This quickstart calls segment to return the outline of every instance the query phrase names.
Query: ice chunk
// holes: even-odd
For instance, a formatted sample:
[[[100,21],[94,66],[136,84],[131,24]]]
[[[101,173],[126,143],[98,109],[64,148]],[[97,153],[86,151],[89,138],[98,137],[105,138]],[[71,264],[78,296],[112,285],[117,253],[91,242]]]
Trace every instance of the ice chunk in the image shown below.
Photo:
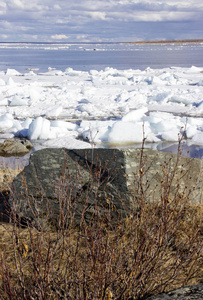
[[[90,70],[89,74],[90,72],[90,75],[98,75],[99,72],[96,70]]]
[[[108,135],[109,131],[114,123],[115,123],[115,121],[109,120],[107,121],[82,121],[79,128],[78,129],[78,133],[82,136],[85,141],[89,141],[91,143],[107,143],[108,141]]]
[[[65,70],[65,74],[71,76],[77,76],[81,74],[83,72],[74,70],[71,68],[66,68]]]
[[[17,76],[21,75],[21,73],[14,69],[10,69],[8,68],[6,72],[6,75],[11,76],[16,76],[17,74]]]
[[[201,101],[197,106],[199,111],[202,110],[203,112],[203,101]]]
[[[6,84],[4,80],[0,78],[0,86],[5,86]]]
[[[48,139],[50,134],[50,121],[46,119],[43,119],[43,121],[40,134],[38,138],[43,140],[44,139]]]
[[[174,129],[174,131],[177,127],[176,123],[172,120],[166,121],[167,120],[162,120],[160,121],[152,124],[154,132],[156,133],[160,133],[172,130]]]
[[[2,95],[0,95],[0,106],[7,106],[8,104],[9,103],[7,98],[3,98],[5,97]]]
[[[62,113],[63,109],[63,107],[61,106],[56,106],[54,107],[53,107],[49,110],[46,112],[46,117],[50,118],[57,117]]]
[[[203,145],[203,132],[198,132],[198,133],[194,135],[191,141],[192,144],[201,145]]]
[[[38,139],[41,133],[43,122],[43,118],[41,117],[39,117],[32,121],[32,122],[29,126],[28,133],[28,137],[31,141],[32,140]]]
[[[21,126],[24,128],[29,128],[29,126],[32,122],[32,119],[31,118],[27,118],[24,122],[22,122]]]
[[[202,79],[198,82],[198,86],[203,86],[203,79]]]
[[[60,120],[53,120],[55,121],[51,121],[51,126],[53,127],[66,128],[68,130],[77,130],[78,126],[77,124],[73,123]]]
[[[177,142],[179,139],[180,132],[177,128],[173,128],[173,130],[171,130],[163,132],[161,136],[163,140],[165,140],[171,142]]]
[[[9,139],[11,139],[15,137],[16,136],[12,133],[0,133],[0,140]]]
[[[132,121],[138,121],[142,120],[142,119],[148,111],[148,108],[146,107],[142,107],[142,108],[135,110],[132,111],[126,114],[122,119],[122,121],[126,122],[127,120],[127,122]]]
[[[9,105],[12,106],[27,106],[27,100],[18,96],[19,95],[15,95],[12,99]]]
[[[198,73],[202,72],[202,69],[198,67],[194,66],[192,66],[192,67],[185,71],[185,73],[189,74],[194,73]]]
[[[53,139],[62,137],[68,133],[68,130],[66,128],[54,127],[50,127],[50,133],[48,139]],[[76,135],[75,138],[77,135],[76,133]]]
[[[72,132],[72,135],[76,137],[78,136],[78,134],[75,130],[77,129],[77,125],[68,122],[60,121],[50,121],[44,118],[40,117],[36,118],[38,119],[33,120],[29,127],[27,135],[29,139],[39,139],[43,140],[48,139],[52,139],[59,138],[65,135],[69,132]],[[23,134],[25,134],[25,130],[24,129]],[[67,131],[70,130],[72,131]]]
[[[97,129],[95,128],[89,129],[83,132],[82,135],[84,140],[90,142],[91,144],[98,143],[107,143],[108,141],[108,137],[109,127],[105,126],[104,127],[100,127]]]
[[[10,76],[9,79],[8,79],[6,84],[10,86],[15,86],[16,84],[12,78]]]
[[[163,81],[159,78],[155,76],[151,75],[153,76],[150,76],[146,78],[145,78],[144,82],[146,82],[150,85],[154,84],[157,85],[165,85],[164,81]]]
[[[4,114],[6,115],[2,115],[0,118],[0,132],[5,132],[13,127],[13,120],[14,122],[12,115],[8,114]]]
[[[194,118],[192,117],[187,119],[187,124],[193,126],[199,127],[203,127],[203,119],[201,118]]]
[[[13,120],[13,131],[16,131],[14,132],[22,130],[22,126],[20,122],[21,121],[15,120]]]
[[[115,122],[108,136],[108,142],[111,144],[125,144],[140,143],[142,142],[144,137],[143,130],[143,123],[141,122],[136,122],[138,123],[133,122],[129,122],[117,121],[119,122]],[[145,136],[146,138],[151,131],[148,124],[145,124],[144,130],[145,132]]]
[[[193,137],[197,132],[197,130],[196,126],[188,126],[188,128],[186,130],[186,135],[188,139],[189,137],[189,139]]]
[[[149,100],[151,101],[155,101],[161,104],[167,103],[168,99],[171,99],[169,98],[173,96],[172,95],[171,92],[162,92],[160,93],[159,93],[155,95],[149,96]]]
[[[27,73],[23,74],[25,76],[36,76],[36,73],[33,72],[33,70],[31,70]]]
[[[29,126],[32,122],[32,119],[31,118],[27,118],[26,120],[21,123],[21,129],[16,133],[16,137],[17,136],[25,138],[28,137],[28,130]]]
[[[36,101],[40,100],[40,94],[39,89],[35,87],[36,88],[30,88],[29,92],[31,101]]]
[[[161,114],[160,116],[155,114],[152,112],[150,112],[148,116],[145,116],[141,119],[144,121],[148,121],[151,125],[152,126],[156,126],[154,125],[162,121]]]

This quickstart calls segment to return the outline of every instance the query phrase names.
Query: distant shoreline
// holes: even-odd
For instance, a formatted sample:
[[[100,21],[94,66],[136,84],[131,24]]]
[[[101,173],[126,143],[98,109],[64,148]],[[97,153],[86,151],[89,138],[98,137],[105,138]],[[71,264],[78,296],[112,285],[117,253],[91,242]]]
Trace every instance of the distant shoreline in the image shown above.
[[[150,41],[140,41],[130,42],[128,43],[127,41],[127,44],[172,44],[189,43],[203,43],[203,39],[188,39],[184,40],[166,40]]]
[[[121,42],[19,42],[0,42],[0,45],[7,44],[24,44],[43,45],[56,44],[54,45],[61,44],[67,45],[76,44],[99,44],[140,44],[171,44],[198,43],[203,43],[203,39],[186,39],[184,40],[159,40],[143,41],[125,42],[119,41]]]

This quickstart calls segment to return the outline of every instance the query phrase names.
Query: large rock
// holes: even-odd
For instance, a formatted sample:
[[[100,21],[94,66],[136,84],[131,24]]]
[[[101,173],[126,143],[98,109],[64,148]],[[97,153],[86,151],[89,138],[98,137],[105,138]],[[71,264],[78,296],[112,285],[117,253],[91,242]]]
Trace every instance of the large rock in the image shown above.
[[[63,207],[75,204],[75,214],[74,218],[79,221],[83,212],[85,213],[85,218],[90,219],[96,206],[102,215],[111,209],[113,216],[125,215],[130,206],[130,199],[126,181],[124,155],[122,151],[107,149],[98,149],[93,150],[89,149],[83,150],[51,149],[43,149],[31,155],[29,165],[24,168],[23,172],[16,177],[13,183],[13,190],[15,194],[15,206],[22,215],[28,217],[35,218],[39,211],[45,213],[48,204],[51,209],[52,223],[59,213],[59,203],[61,199],[66,199],[66,203],[61,204]]]
[[[190,286],[186,286],[172,291],[166,292],[168,293],[163,293],[147,298],[147,300],[198,300],[203,299],[203,283],[199,283],[201,284]]]
[[[198,204],[203,204],[203,159],[198,159],[183,157],[182,156],[150,149],[144,149],[143,153],[140,149],[126,149],[121,151],[123,151],[125,158],[125,165],[127,177],[127,187],[135,194],[140,187],[138,189],[138,184],[142,176],[142,183],[145,188],[143,188],[144,197],[150,201],[159,200],[165,191],[166,193],[168,186],[169,198],[171,198],[177,195],[187,196],[191,202]],[[170,187],[170,181],[172,184]],[[142,159],[140,159],[142,155]]]
[[[182,195],[190,198],[190,200],[196,203],[202,203],[202,177],[201,160],[185,158],[167,153],[146,149],[143,152],[139,149],[126,149],[122,150],[108,149],[83,149],[79,150],[57,149],[44,149],[31,154],[29,165],[16,177],[13,183],[13,190],[17,211],[26,217],[36,218],[37,214],[41,219],[45,218],[48,202],[52,212],[52,221],[56,219],[59,212],[59,203],[62,199],[66,199],[68,203],[60,203],[64,207],[75,204],[75,217],[78,221],[84,211],[85,213],[85,218],[90,219],[95,208],[103,213],[107,213],[110,207],[114,217],[120,215],[124,216],[132,211],[137,200],[153,201],[161,199],[164,193],[168,199]],[[171,187],[169,182],[173,178]],[[10,202],[12,205],[12,198]]]
[[[25,139],[19,140],[10,139],[6,139],[3,143],[0,143],[0,156],[22,156],[30,152],[30,151],[33,147],[30,141],[29,141]]]

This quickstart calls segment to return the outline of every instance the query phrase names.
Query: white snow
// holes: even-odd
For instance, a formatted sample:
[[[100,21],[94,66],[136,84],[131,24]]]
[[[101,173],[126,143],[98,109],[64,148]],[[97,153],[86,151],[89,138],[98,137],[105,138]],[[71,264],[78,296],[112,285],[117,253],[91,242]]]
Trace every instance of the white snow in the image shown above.
[[[193,66],[189,68],[174,68],[137,70],[119,70],[111,68],[105,68],[104,70],[78,71],[68,68],[64,71],[49,68],[48,72],[42,73],[30,72],[23,74],[13,69],[9,69],[5,72],[0,72],[0,137],[9,136],[25,137],[31,140],[40,140],[45,147],[55,147],[82,148],[96,146],[127,145],[141,143],[144,136],[147,143],[157,143],[161,141],[174,142],[178,141],[180,134],[184,132],[188,143],[203,146],[203,68]]]
[[[13,120],[12,115],[11,115],[7,113],[8,114],[5,114],[1,116],[0,117],[0,132],[6,132],[13,127]]]
[[[27,104],[27,100],[18,96],[19,95],[15,95],[11,100],[10,104],[8,105],[13,106],[26,106]]]

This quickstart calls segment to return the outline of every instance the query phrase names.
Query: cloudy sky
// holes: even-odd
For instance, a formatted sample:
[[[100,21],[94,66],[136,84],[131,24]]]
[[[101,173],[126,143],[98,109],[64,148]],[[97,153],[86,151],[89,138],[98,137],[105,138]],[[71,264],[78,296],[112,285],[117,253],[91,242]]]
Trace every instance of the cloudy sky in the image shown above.
[[[38,42],[107,42],[130,41],[151,40],[176,39],[198,39],[203,38],[203,0],[30,0],[0,0],[0,42],[12,41],[17,42],[23,41]]]

